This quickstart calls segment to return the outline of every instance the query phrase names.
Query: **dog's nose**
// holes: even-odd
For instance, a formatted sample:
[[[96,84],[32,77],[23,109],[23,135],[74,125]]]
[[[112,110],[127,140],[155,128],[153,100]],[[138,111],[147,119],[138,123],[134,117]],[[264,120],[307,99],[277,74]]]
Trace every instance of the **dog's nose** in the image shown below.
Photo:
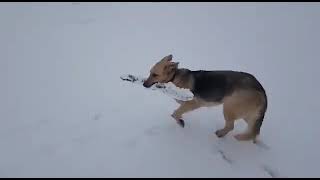
[[[149,86],[148,87],[146,80],[143,84],[144,87],[148,88]]]

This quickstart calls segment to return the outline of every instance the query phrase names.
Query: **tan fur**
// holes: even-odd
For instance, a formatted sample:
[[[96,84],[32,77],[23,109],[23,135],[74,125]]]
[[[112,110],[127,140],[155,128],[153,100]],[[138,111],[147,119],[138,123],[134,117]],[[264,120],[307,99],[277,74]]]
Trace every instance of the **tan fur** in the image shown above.
[[[193,85],[193,79],[191,78],[185,79],[187,78],[183,78],[179,76],[177,76],[172,83],[176,85],[175,86],[179,87],[180,88],[191,89]]]
[[[263,103],[264,99],[262,94],[256,91],[239,90],[234,92],[231,96],[224,98],[223,103],[223,107],[224,115],[226,122],[226,124],[234,123],[235,121],[240,119],[244,119],[248,126],[246,133],[235,135],[236,140],[247,140],[254,139],[255,135],[253,131],[253,127],[262,107],[261,106]],[[221,133],[219,129],[216,133],[220,135],[221,135]],[[230,128],[227,130],[231,130],[234,128]],[[224,132],[227,131],[226,129]]]
[[[167,56],[157,63],[151,68],[149,77],[148,78],[145,82],[147,85],[151,85],[157,82],[164,83],[168,82],[173,76],[175,71],[176,68],[177,70],[178,64],[179,63],[171,62],[172,58],[172,56]],[[155,75],[157,76],[154,76]]]
[[[263,94],[257,91],[252,90],[248,90],[236,89],[231,95],[224,97],[221,103],[210,103],[196,97],[193,100],[184,102],[184,101],[177,100],[175,101],[181,105],[171,115],[174,119],[178,120],[182,118],[183,114],[192,111],[201,107],[208,107],[215,106],[223,104],[223,112],[225,120],[225,124],[224,128],[216,131],[216,135],[219,137],[223,137],[229,132],[234,129],[234,125],[235,121],[240,119],[244,119],[248,126],[247,131],[242,134],[235,135],[234,137],[239,141],[252,139],[255,140],[256,136],[253,131],[254,126],[261,110],[264,99]],[[160,82],[165,83],[172,79],[174,75],[173,71],[177,69],[178,63],[171,62],[172,58],[171,55],[165,57],[159,62],[152,67],[150,71],[150,75],[145,83],[149,85],[156,82]],[[173,83],[178,87],[191,89],[193,85],[193,79],[191,78],[182,77],[178,75],[174,79]],[[151,74],[155,74],[158,76],[155,77]]]

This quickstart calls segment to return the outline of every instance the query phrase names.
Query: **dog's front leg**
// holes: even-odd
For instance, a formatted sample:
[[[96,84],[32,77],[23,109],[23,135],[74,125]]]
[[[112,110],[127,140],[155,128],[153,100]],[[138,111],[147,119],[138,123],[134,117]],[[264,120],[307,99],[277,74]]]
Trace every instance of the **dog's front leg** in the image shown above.
[[[185,102],[180,100],[175,99],[176,102],[181,105],[182,104]]]
[[[200,106],[196,101],[192,100],[193,101],[188,101],[181,103],[181,105],[175,110],[171,116],[178,122],[178,124],[182,126],[183,128],[184,126],[184,122],[182,118],[182,115],[186,113],[196,109],[200,107]]]

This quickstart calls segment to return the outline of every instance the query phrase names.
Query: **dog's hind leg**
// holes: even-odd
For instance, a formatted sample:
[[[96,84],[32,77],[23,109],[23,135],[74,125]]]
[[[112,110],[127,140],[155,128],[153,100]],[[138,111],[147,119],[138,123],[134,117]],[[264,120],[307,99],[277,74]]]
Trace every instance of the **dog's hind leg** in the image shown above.
[[[253,108],[248,108],[246,112],[247,112],[247,115],[243,118],[246,122],[248,126],[247,130],[245,133],[241,134],[235,136],[236,139],[240,141],[251,140],[253,140],[254,144],[256,141],[256,137],[260,134],[260,130],[262,123],[263,122],[266,109],[266,105],[265,100],[261,98],[263,100],[258,101],[258,103],[254,104]]]
[[[233,107],[228,104],[224,104],[223,111],[225,120],[225,124],[224,128],[216,131],[215,133],[218,137],[222,137],[224,136],[234,129],[234,125],[235,121],[237,118],[236,114],[233,111]]]
[[[217,136],[217,137],[221,138],[219,137],[223,137],[227,134],[234,129],[234,120],[226,120],[225,123],[225,125],[223,129],[220,129],[215,132],[215,133]]]
[[[241,141],[250,140],[254,140],[259,133],[263,118],[264,113],[266,108],[265,101],[263,96],[260,92],[248,90],[244,90],[240,91],[237,91],[229,97],[225,99],[224,104],[224,109],[226,116],[226,121],[230,119],[234,120],[239,119],[244,119],[249,127],[246,132],[234,136],[237,140]]]
[[[244,133],[235,135],[234,138],[238,140],[239,141],[244,141],[253,140],[255,141],[256,136],[252,131],[251,133],[250,126],[247,131]]]
[[[237,140],[242,141],[252,140],[255,141],[256,137],[259,133],[256,129],[257,123],[259,120],[260,115],[258,114],[260,113],[256,112],[254,113],[244,118],[244,119],[248,126],[246,132],[234,136]]]

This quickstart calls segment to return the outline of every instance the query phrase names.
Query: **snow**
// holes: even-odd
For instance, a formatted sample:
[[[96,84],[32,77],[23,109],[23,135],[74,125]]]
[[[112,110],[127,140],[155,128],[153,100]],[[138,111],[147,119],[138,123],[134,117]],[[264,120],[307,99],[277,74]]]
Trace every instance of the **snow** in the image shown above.
[[[316,3],[84,3],[0,3],[0,80],[1,84],[0,95],[0,177],[273,177],[319,177],[320,145],[318,138],[320,136],[318,114],[320,105],[318,75],[320,51],[320,5]],[[131,73],[146,77],[152,65],[167,54],[173,54],[180,67],[196,70],[236,70],[249,72],[255,75],[266,89],[269,105],[261,131],[260,140],[269,147],[262,148],[249,142],[238,142],[232,137],[246,128],[243,121],[236,122],[236,129],[220,140],[213,132],[223,127],[224,123],[221,106],[210,108],[202,108],[186,114],[184,118],[187,126],[180,128],[169,115],[179,106],[171,97],[124,82],[119,78],[122,74]]]

